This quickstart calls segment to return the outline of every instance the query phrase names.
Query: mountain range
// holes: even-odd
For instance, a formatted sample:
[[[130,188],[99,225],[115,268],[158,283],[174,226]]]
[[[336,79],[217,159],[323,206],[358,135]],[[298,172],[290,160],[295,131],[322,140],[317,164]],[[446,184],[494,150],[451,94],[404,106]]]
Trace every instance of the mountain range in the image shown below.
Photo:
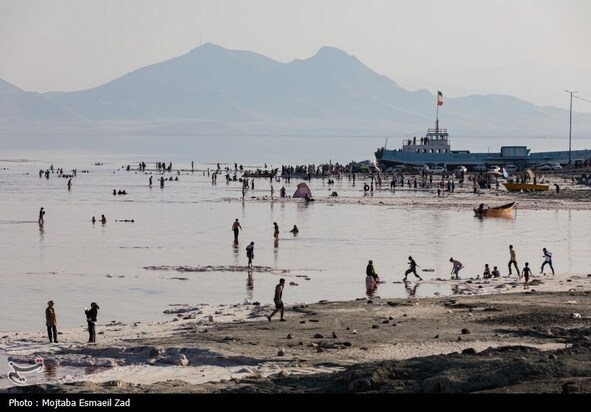
[[[322,135],[397,135],[418,135],[434,125],[436,102],[435,94],[426,90],[410,91],[399,86],[392,80],[373,71],[353,56],[333,47],[323,47],[311,58],[283,63],[252,52],[231,50],[206,43],[181,56],[141,68],[100,86],[75,92],[34,93],[25,91],[0,79],[0,130],[14,132],[36,130],[75,130],[169,134]],[[440,126],[449,128],[451,134],[461,136],[564,136],[568,131],[568,110],[551,107],[541,107],[507,95],[475,95],[458,98],[445,98],[439,114]],[[591,114],[574,113],[573,120],[591,124]]]

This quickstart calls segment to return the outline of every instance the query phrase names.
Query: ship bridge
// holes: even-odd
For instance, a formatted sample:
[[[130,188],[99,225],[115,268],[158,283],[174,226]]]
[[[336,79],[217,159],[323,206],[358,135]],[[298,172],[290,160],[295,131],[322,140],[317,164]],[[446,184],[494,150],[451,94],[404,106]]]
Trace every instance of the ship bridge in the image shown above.
[[[402,152],[423,153],[450,153],[450,143],[447,129],[428,129],[427,135],[418,139],[415,137],[403,140],[402,145]]]

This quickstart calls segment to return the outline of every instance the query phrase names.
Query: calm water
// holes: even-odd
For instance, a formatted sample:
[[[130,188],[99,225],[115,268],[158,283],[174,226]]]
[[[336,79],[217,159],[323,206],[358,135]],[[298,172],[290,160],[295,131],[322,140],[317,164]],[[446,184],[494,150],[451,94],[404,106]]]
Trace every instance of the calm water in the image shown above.
[[[407,267],[407,257],[411,253],[422,268],[434,268],[435,273],[419,272],[424,279],[450,275],[450,255],[464,262],[463,276],[480,274],[485,263],[499,266],[502,274],[507,274],[508,244],[514,244],[520,265],[528,259],[535,271],[542,262],[541,248],[552,250],[556,272],[589,272],[591,259],[591,211],[519,211],[516,220],[477,220],[470,210],[402,210],[384,206],[306,204],[293,200],[269,202],[241,201],[240,182],[227,183],[221,175],[216,186],[201,172],[180,174],[178,182],[168,182],[161,190],[154,175],[154,187],[148,188],[148,175],[121,170],[121,166],[144,159],[153,168],[154,157],[78,155],[47,158],[36,156],[0,160],[0,248],[2,255],[0,274],[3,295],[0,301],[0,330],[44,329],[44,310],[49,299],[54,299],[60,328],[85,324],[84,307],[95,301],[100,305],[99,322],[163,319],[162,311],[171,303],[241,303],[247,298],[269,304],[280,275],[300,285],[286,287],[283,298],[288,304],[365,297],[364,271],[368,259],[373,259],[378,273],[388,282],[379,286],[377,294],[383,297],[421,296],[452,293],[450,284],[425,283],[412,290],[398,283]],[[251,241],[255,242],[255,264],[291,270],[290,274],[254,273],[253,289],[247,287],[247,272],[196,272],[156,271],[142,269],[151,265],[228,266],[247,264],[244,248]],[[71,192],[66,189],[67,178],[38,178],[38,170],[52,164],[67,171],[78,168]],[[346,178],[333,187],[341,195],[362,196],[360,180],[354,188]],[[433,196],[428,193],[377,191],[378,198]],[[325,180],[313,180],[310,187],[315,197],[326,197],[330,192]],[[231,224],[238,217],[243,227],[238,247],[233,246]],[[256,179],[254,196],[269,195],[269,180]],[[41,205],[47,212],[42,231],[36,221]],[[173,161],[173,167],[190,168],[190,161],[178,163],[168,155],[157,159]],[[278,222],[281,233],[277,247],[273,239],[273,221]],[[108,223],[91,225],[91,216],[107,215]],[[112,196],[112,189],[127,189],[127,196]],[[301,232],[295,239],[288,231],[296,223]],[[291,195],[299,181],[284,185]],[[115,219],[134,219],[135,223],[119,223]],[[215,167],[213,163],[199,164],[195,168]],[[274,184],[276,196],[283,182]],[[309,275],[309,281],[295,275]]]

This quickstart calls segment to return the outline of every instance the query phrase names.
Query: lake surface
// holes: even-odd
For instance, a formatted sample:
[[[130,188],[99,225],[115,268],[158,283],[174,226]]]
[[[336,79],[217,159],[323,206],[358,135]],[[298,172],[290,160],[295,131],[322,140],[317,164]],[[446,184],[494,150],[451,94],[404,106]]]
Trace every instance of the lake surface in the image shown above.
[[[470,210],[442,210],[410,209],[352,204],[303,203],[294,199],[241,202],[240,182],[226,183],[222,174],[215,186],[202,170],[215,167],[215,163],[195,163],[196,172],[181,172],[178,182],[167,182],[162,190],[155,174],[153,188],[148,187],[148,175],[120,168],[144,160],[152,169],[155,161],[173,161],[173,168],[190,169],[190,155],[139,156],[94,154],[93,155],[11,155],[0,156],[0,248],[2,255],[0,274],[3,296],[0,300],[0,330],[44,330],[46,301],[54,300],[60,328],[85,325],[84,309],[94,300],[100,305],[99,322],[165,319],[163,312],[172,303],[238,304],[247,299],[271,304],[274,287],[282,276],[300,286],[285,286],[284,301],[288,303],[365,298],[365,269],[368,259],[373,259],[377,271],[385,281],[375,293],[383,298],[454,293],[450,282],[427,282],[406,288],[400,282],[411,254],[421,268],[432,268],[435,272],[418,272],[424,279],[449,278],[451,255],[464,263],[463,277],[481,275],[485,263],[498,266],[503,275],[507,275],[508,244],[514,244],[520,268],[527,259],[535,273],[542,262],[542,246],[552,251],[556,272],[589,273],[591,258],[591,212],[560,210],[519,211],[516,220],[476,220]],[[255,242],[255,265],[278,269],[271,273],[254,272],[252,285],[248,284],[246,271],[181,272],[143,269],[148,266],[244,266],[247,262],[245,247],[251,241]],[[362,196],[360,179],[355,187],[346,177],[330,188],[324,179],[312,180],[310,186],[314,197],[326,197],[334,189],[342,196]],[[73,168],[79,170],[71,191],[66,188],[67,178],[39,178],[38,171],[52,164],[68,173]],[[434,196],[427,192],[377,190],[375,197],[413,197]],[[254,192],[249,191],[246,197],[270,195],[269,180],[256,179]],[[234,245],[231,225],[237,217],[243,226],[238,246]],[[275,196],[283,184],[290,196],[300,181],[292,178],[291,183],[274,183]],[[46,208],[45,225],[40,229],[37,219],[40,206]],[[109,221],[104,225],[90,223],[92,215],[99,219],[103,213]],[[278,223],[281,233],[277,245],[273,238],[273,221]],[[304,164],[305,157],[292,153],[292,164]],[[263,167],[251,152],[248,167]],[[288,232],[295,223],[301,231],[297,237]],[[112,189],[125,189],[129,194],[113,196]],[[134,218],[134,223],[114,221]],[[176,171],[163,176],[177,176]]]

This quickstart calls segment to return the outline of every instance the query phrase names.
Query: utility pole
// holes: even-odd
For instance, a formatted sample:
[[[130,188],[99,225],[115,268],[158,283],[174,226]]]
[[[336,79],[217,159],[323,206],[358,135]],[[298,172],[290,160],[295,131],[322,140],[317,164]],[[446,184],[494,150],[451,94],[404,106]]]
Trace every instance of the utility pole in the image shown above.
[[[569,122],[569,159],[568,164],[571,165],[571,147],[572,127],[572,102],[573,94],[577,93],[577,91],[573,91],[565,90],[566,92],[570,94],[570,101]]]

